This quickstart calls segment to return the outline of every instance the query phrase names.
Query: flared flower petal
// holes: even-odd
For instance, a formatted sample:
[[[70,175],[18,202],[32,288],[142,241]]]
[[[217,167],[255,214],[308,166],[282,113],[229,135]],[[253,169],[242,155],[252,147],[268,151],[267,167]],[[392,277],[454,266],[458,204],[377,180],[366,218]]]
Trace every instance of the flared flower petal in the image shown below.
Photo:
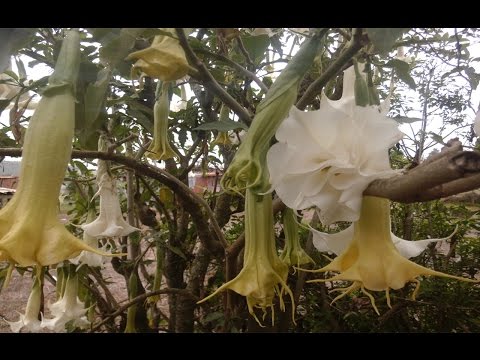
[[[65,325],[72,320],[72,325],[79,328],[85,328],[90,324],[85,315],[88,310],[85,306],[84,303],[79,300],[77,296],[78,292],[78,278],[76,275],[70,274],[66,283],[64,294],[59,300],[54,303],[49,305],[49,309],[53,317],[52,319],[43,319],[41,326],[43,328],[47,328],[56,332],[65,332]]]
[[[78,265],[77,269],[83,265],[87,265],[91,267],[103,267],[106,260],[104,256],[94,253],[86,251],[82,251],[79,256],[70,260],[71,263]],[[85,230],[83,236],[83,241],[89,246],[95,249],[99,249],[103,252],[107,252],[106,249],[106,244],[103,248],[99,248],[98,240],[96,237],[90,236]],[[95,211],[92,209],[88,211],[86,220],[88,224],[95,219]]]
[[[220,292],[229,289],[234,291],[246,297],[249,313],[261,324],[254,312],[254,308],[261,308],[265,316],[267,308],[273,309],[273,302],[275,295],[279,296],[280,302],[280,307],[284,312],[285,306],[283,300],[283,294],[288,293],[293,302],[293,295],[286,282],[288,274],[288,266],[279,259],[276,250],[273,223],[272,200],[271,195],[255,195],[251,190],[247,189],[246,193],[245,216],[245,248],[243,269],[234,279],[224,284],[213,293],[199,302],[203,302],[211,298]],[[292,318],[294,309],[292,306]]]
[[[320,110],[316,111],[304,112],[292,107],[288,116],[281,124],[276,133],[276,137],[279,142],[271,147],[267,154],[267,162],[272,187],[287,206],[294,209],[300,210],[316,205],[320,210],[320,219],[325,225],[337,221],[354,221],[358,220],[360,210],[362,193],[371,181],[379,178],[388,177],[395,173],[389,166],[388,149],[404,136],[398,129],[397,123],[389,118],[376,106],[356,106],[353,93],[354,73],[353,67],[345,71],[344,80],[344,94],[339,101],[332,101],[323,96]]]
[[[81,228],[89,235],[93,237],[117,237],[126,236],[135,231],[140,230],[132,226],[125,221],[122,213],[118,196],[116,189],[115,182],[108,174],[105,174],[99,190],[100,202],[100,213],[97,219],[90,223],[82,225]]]
[[[314,282],[337,281],[352,281],[353,283],[350,287],[339,289],[342,293],[332,301],[335,301],[357,289],[361,289],[369,297],[376,312],[379,313],[373,298],[366,290],[379,291],[386,291],[388,305],[390,305],[389,289],[401,289],[407,282],[416,282],[417,286],[412,295],[414,300],[419,288],[420,283],[417,277],[424,275],[439,276],[463,281],[474,282],[479,281],[447,274],[426,268],[410,261],[401,255],[393,243],[390,228],[390,205],[388,199],[367,196],[363,198],[360,220],[353,225],[353,239],[345,250],[327,266],[312,272],[323,272],[332,271],[340,273],[328,279],[311,280]]]
[[[344,252],[352,241],[354,236],[354,223],[346,229],[336,233],[331,234],[322,232],[312,228],[310,228],[313,234],[313,243],[316,249],[321,252],[332,252],[336,255],[339,255]],[[412,241],[402,239],[396,236],[391,231],[391,239],[397,250],[402,256],[408,259],[420,255],[430,244],[448,240],[455,234],[456,230],[447,237],[435,239],[427,239]]]
[[[166,35],[159,35],[155,36],[151,46],[145,49],[134,52],[128,55],[127,60],[137,59],[133,69],[137,69],[151,77],[160,79],[164,81],[173,81],[181,78],[188,74],[189,67],[185,53],[178,40],[172,36],[175,33],[173,29],[160,29],[170,33],[170,36]]]
[[[24,142],[18,188],[14,196],[0,212],[0,257],[23,266],[40,265],[44,266],[58,263],[66,259],[74,257],[84,250],[100,253],[72,235],[58,219],[58,199],[60,190],[71,155],[75,120],[75,107],[74,86],[78,72],[80,57],[79,32],[71,31],[64,40],[53,75],[49,78],[49,85],[44,92],[36,110],[29,123]]]

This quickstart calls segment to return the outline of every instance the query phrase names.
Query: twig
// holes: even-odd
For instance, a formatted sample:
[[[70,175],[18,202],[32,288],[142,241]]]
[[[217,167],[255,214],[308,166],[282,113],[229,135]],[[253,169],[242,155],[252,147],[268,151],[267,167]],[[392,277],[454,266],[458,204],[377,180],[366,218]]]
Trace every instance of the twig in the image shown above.
[[[114,318],[122,313],[130,307],[134,305],[139,302],[143,301],[149,297],[164,294],[173,294],[190,297],[195,301],[197,301],[200,299],[189,291],[184,289],[170,288],[165,288],[167,289],[162,289],[143,294],[138,296],[134,298],[130,301],[122,306],[117,310],[113,313],[109,315],[103,320],[99,323],[97,325],[93,326],[90,332],[97,330],[101,326],[107,322],[112,318]]]
[[[186,36],[182,28],[175,28],[180,43],[184,50],[189,61],[199,71],[194,74],[192,72],[191,76],[202,82],[203,85],[207,87],[225,103],[240,119],[242,121],[248,125],[250,125],[252,119],[247,110],[243,107],[229,94],[220,86],[202,62],[195,54],[189,44]]]
[[[346,50],[338,57],[338,59],[329,66],[322,75],[309,86],[299,101],[297,102],[296,107],[301,110],[304,110],[307,105],[319,94],[328,81],[329,81],[340,72],[344,65],[361,49],[364,44],[361,29],[357,29],[354,33],[350,44]]]
[[[198,49],[197,52],[203,53],[215,58],[219,60],[224,62],[232,67],[237,70],[245,76],[251,78],[260,88],[260,89],[266,93],[268,91],[268,87],[252,72],[243,67],[239,64],[232,60],[227,57],[220,54],[217,54],[204,49]]]

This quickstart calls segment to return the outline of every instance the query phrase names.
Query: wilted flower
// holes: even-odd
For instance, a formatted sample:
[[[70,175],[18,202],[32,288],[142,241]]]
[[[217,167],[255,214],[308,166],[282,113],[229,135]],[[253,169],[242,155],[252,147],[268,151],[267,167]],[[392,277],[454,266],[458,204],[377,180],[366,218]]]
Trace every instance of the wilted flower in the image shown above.
[[[67,231],[58,218],[58,197],[68,163],[71,156],[75,117],[75,100],[73,90],[78,72],[80,57],[79,32],[69,31],[64,41],[57,62],[54,74],[50,77],[48,87],[44,92],[35,112],[31,119],[25,136],[18,187],[14,196],[0,211],[0,260],[5,260],[25,266],[38,265],[44,266],[57,263],[76,256],[83,250],[98,252]]]
[[[88,310],[83,303],[78,298],[78,275],[71,273],[70,274],[66,282],[64,293],[62,297],[54,303],[49,306],[50,311],[54,318],[50,319],[43,319],[41,326],[55,331],[56,332],[61,332],[65,331],[65,326],[68,322],[73,321],[72,326],[80,328],[85,328],[90,324],[85,315]]]
[[[171,34],[167,35],[159,35],[155,36],[150,47],[132,53],[128,55],[127,60],[138,59],[134,65],[134,69],[138,69],[149,76],[154,78],[158,78],[164,81],[173,81],[182,78],[188,73],[189,67],[184,51],[177,39],[173,37],[174,29],[160,29]]]
[[[298,211],[316,205],[320,210],[320,219],[325,225],[337,221],[358,221],[363,192],[370,182],[378,178],[391,176],[394,172],[391,170],[387,150],[404,135],[398,130],[396,122],[386,117],[384,109],[380,112],[378,106],[356,106],[353,88],[355,78],[353,66],[344,74],[344,94],[339,101],[331,101],[323,95],[320,110],[316,111],[303,112],[294,107],[290,108],[290,113],[277,130],[276,137],[279,142],[271,147],[267,154],[267,162],[272,187],[287,206]]]
[[[282,297],[284,293],[288,293],[293,301],[293,295],[286,282],[288,274],[288,266],[278,257],[275,245],[275,241],[271,195],[256,195],[247,188],[245,204],[245,247],[243,268],[234,279],[224,284],[213,293],[199,302],[204,302],[224,290],[230,289],[246,297],[249,313],[260,323],[254,312],[254,307],[262,309],[265,317],[267,307],[273,309],[273,300],[276,294],[280,299],[280,307],[284,312],[285,306]]]
[[[312,282],[339,281],[353,281],[352,286],[335,290],[343,292],[333,300],[333,302],[358,289],[359,289],[369,297],[376,312],[379,313],[372,296],[367,290],[378,291],[386,291],[387,302],[390,307],[389,289],[401,289],[407,282],[414,282],[418,284],[412,295],[413,300],[418,292],[420,283],[417,277],[424,275],[438,276],[471,282],[479,282],[474,280],[451,275],[426,268],[410,261],[401,255],[393,243],[390,228],[390,205],[388,199],[367,196],[363,199],[360,217],[358,221],[354,223],[353,233],[353,239],[343,253],[326,266],[318,270],[314,270],[311,272],[321,272],[332,271],[339,272],[339,274],[327,279],[310,280]]]

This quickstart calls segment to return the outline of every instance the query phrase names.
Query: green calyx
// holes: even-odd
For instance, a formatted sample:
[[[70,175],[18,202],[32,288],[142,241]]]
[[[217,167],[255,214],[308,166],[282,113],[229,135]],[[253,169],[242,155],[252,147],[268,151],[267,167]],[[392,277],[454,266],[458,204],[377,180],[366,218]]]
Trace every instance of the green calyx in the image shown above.
[[[221,180],[221,185],[227,191],[236,192],[249,188],[258,193],[267,191],[269,186],[266,174],[266,154],[270,146],[270,142],[280,124],[286,117],[291,107],[296,101],[300,81],[311,66],[322,43],[320,36],[314,36],[303,44],[301,48],[288,64],[270,88],[262,102],[258,105],[256,114],[249,129],[232,162]]]

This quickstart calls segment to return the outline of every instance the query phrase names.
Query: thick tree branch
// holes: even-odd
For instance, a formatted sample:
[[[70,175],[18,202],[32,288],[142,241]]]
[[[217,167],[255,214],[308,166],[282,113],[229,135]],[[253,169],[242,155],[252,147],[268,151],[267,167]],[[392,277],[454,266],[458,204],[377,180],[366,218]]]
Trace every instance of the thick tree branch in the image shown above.
[[[198,80],[226,104],[240,119],[242,121],[248,125],[250,125],[252,119],[248,111],[244,108],[229,94],[222,88],[210,73],[203,63],[195,54],[188,43],[187,38],[182,28],[175,28],[179,41],[185,52],[188,60],[199,72],[189,74]]]
[[[340,72],[344,65],[361,49],[364,44],[361,28],[354,33],[350,44],[346,50],[328,67],[322,75],[309,86],[299,101],[297,102],[296,107],[301,110],[304,110],[307,105],[313,101],[327,83],[329,81]]]
[[[431,200],[461,192],[468,191],[480,186],[480,152],[461,151],[452,153],[448,152],[443,156],[436,160],[421,165],[409,171],[405,174],[396,176],[386,179],[374,180],[362,194],[387,198],[397,202],[407,203]]]

